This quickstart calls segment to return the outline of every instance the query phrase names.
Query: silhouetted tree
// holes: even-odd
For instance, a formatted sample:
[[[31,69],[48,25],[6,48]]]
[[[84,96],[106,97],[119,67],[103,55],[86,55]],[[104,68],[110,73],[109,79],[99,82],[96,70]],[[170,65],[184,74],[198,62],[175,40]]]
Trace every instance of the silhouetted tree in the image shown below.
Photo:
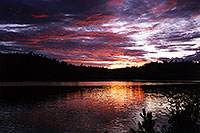
[[[140,113],[140,115],[143,119],[142,123],[138,122],[138,126],[141,131],[147,133],[155,133],[154,128],[155,124],[155,120],[153,120],[152,112],[147,112],[147,114],[145,109],[142,109],[142,113]]]
[[[53,58],[49,58],[45,56],[36,54],[32,52],[27,53],[0,53],[0,81],[66,81],[89,80],[124,80],[143,79],[172,80],[185,79],[183,80],[192,79],[200,79],[200,63],[188,62],[185,61],[181,62],[166,62],[162,63],[154,62],[148,63],[141,67],[130,67],[118,69],[109,69],[101,67],[83,66],[85,65],[76,66],[67,62],[59,61]]]

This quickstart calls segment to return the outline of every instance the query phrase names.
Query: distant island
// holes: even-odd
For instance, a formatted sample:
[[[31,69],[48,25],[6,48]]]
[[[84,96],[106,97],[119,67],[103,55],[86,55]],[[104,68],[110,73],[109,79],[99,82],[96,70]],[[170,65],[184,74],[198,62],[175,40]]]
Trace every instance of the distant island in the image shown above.
[[[175,61],[165,61],[161,63],[156,62],[152,62],[140,67],[136,67],[136,66],[124,68],[116,69],[111,69],[100,67],[85,66],[83,65],[77,66],[66,62],[62,62],[55,59],[49,58],[45,56],[36,54],[31,52],[27,53],[0,53],[0,82],[15,81],[79,81],[116,80],[196,80],[200,79],[200,63],[189,61],[184,61],[179,62]]]

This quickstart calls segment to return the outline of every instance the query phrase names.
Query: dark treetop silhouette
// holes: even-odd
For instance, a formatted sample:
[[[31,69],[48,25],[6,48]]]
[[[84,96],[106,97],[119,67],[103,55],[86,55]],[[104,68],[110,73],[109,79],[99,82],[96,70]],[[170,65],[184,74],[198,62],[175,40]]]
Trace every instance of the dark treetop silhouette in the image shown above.
[[[84,65],[77,66],[70,64],[66,62],[61,62],[55,59],[44,57],[46,56],[35,54],[31,52],[27,53],[0,53],[0,81],[72,81],[95,80],[131,80],[138,79],[161,80],[187,80],[200,79],[200,63],[196,63],[191,61],[185,61],[179,62],[173,61],[160,63],[156,62],[152,62],[141,67],[133,67],[117,69],[110,69],[99,67],[84,66]]]

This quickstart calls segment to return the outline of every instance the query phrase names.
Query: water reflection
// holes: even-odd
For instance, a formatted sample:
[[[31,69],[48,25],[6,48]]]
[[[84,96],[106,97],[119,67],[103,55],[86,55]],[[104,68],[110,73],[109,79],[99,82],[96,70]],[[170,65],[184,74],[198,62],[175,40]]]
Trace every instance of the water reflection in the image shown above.
[[[22,103],[13,104],[9,104],[9,102],[0,102],[0,132],[6,132],[10,131],[15,132],[38,132],[42,133],[49,132],[54,133],[61,132],[59,133],[74,132],[101,132],[105,131],[114,132],[127,132],[131,127],[137,129],[137,121],[140,121],[139,113],[140,113],[142,108],[145,107],[147,111],[152,111],[158,123],[165,123],[166,121],[165,117],[168,112],[166,107],[170,107],[169,98],[173,98],[166,95],[162,92],[169,90],[165,88],[175,88],[172,86],[168,86],[164,85],[158,86],[144,86],[144,84],[139,82],[132,83],[128,82],[109,82],[109,84],[102,83],[102,85],[93,83],[86,82],[82,87],[79,83],[77,83],[79,87],[76,86],[72,87],[65,87],[65,90],[74,90],[72,91],[67,91],[54,95],[51,94],[47,99],[41,100],[35,103],[26,104]],[[183,90],[181,95],[186,95]],[[181,88],[184,86],[178,86],[176,88]],[[59,87],[54,89],[60,90]],[[47,93],[48,87],[45,93]]]
[[[91,122],[86,124],[87,125],[94,125],[95,128],[97,124],[98,125],[100,126],[98,130],[99,131],[107,130],[114,131],[121,130],[119,131],[124,131],[128,130],[128,128],[133,126],[134,122],[132,121],[132,117],[136,116],[136,111],[141,109],[144,104],[145,96],[144,92],[140,86],[140,84],[135,85],[137,86],[117,85],[112,85],[100,87],[96,87],[92,89],[87,89],[82,91],[78,91],[75,93],[67,93],[66,96],[66,101],[64,104],[62,103],[58,103],[58,105],[66,106],[66,108],[70,108],[72,110],[76,112],[82,112],[80,113],[77,119],[77,116],[70,119],[74,119],[71,121],[76,121],[81,123],[83,119],[86,122]],[[60,102],[63,102],[63,100],[60,100]],[[80,128],[84,128],[86,127],[82,127]]]

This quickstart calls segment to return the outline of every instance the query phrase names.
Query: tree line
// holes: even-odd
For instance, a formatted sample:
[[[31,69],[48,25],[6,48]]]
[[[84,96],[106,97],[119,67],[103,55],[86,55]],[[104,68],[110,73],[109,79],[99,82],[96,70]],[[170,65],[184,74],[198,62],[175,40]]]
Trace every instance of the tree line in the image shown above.
[[[32,51],[28,53],[0,53],[0,81],[66,81],[103,80],[145,80],[193,80],[200,79],[200,63],[189,61],[184,61],[180,62],[174,61],[165,61],[161,63],[157,62],[152,62],[140,67],[136,67],[136,66],[124,68],[116,69],[111,69],[100,67],[96,67],[80,65],[80,66],[75,65],[65,62],[57,60],[53,58],[47,58],[46,56],[35,54]]]

